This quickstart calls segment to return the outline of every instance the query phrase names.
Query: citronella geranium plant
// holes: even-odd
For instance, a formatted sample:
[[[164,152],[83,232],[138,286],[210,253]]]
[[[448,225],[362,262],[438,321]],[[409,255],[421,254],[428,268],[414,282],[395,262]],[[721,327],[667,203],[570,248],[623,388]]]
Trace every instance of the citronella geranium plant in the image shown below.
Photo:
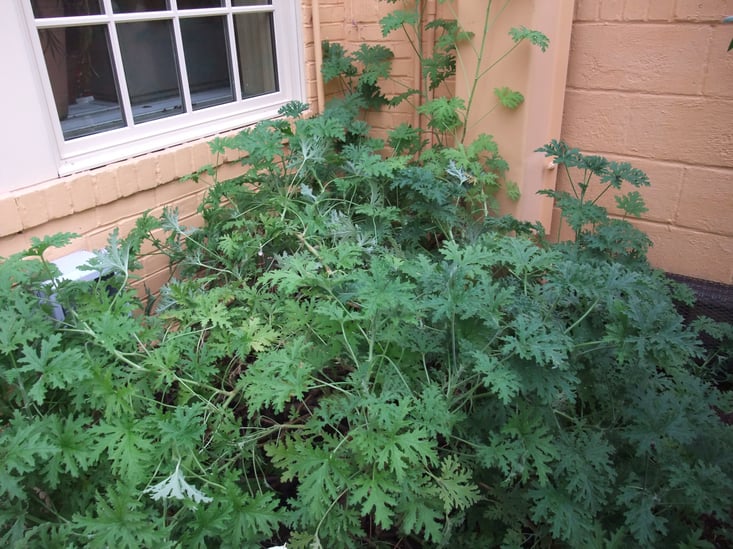
[[[583,223],[577,243],[547,244],[537,227],[508,218],[478,218],[462,199],[467,187],[450,161],[421,167],[410,154],[381,157],[382,143],[348,134],[342,110],[309,120],[299,117],[303,106],[290,105],[290,119],[266,123],[211,144],[215,151],[244,151],[242,175],[219,181],[214,170],[202,169],[194,178],[215,177],[200,210],[205,222],[200,228],[184,227],[173,210],[142,218],[127,239],[112,237],[108,253],[101,256],[113,279],[57,286],[57,297],[69,312],[61,323],[50,315],[37,293],[50,268],[41,258],[47,246],[63,244],[64,238],[39,241],[32,251],[0,262],[0,300],[7,319],[0,327],[2,426],[0,433],[2,540],[11,546],[264,546],[313,547],[396,546],[665,546],[725,543],[729,536],[733,430],[719,416],[731,410],[731,396],[715,387],[701,368],[705,358],[696,330],[685,325],[675,309],[669,282],[645,264],[643,249],[634,249],[628,262],[623,248],[588,244],[605,221]],[[169,255],[175,275],[147,314],[128,280],[143,248]],[[598,204],[585,199],[570,210],[599,219]],[[546,150],[560,162],[567,147],[556,142]]]

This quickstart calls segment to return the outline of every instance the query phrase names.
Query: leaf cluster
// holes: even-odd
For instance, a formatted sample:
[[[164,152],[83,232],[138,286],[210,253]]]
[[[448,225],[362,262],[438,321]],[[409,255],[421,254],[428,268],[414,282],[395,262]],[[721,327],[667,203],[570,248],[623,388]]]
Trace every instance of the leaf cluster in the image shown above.
[[[622,262],[645,262],[646,254],[651,243],[648,237],[626,220],[627,216],[639,217],[648,210],[640,193],[636,190],[614,196],[616,205],[623,215],[621,219],[610,216],[606,208],[597,203],[610,190],[620,190],[624,184],[637,188],[649,186],[649,180],[645,173],[626,162],[610,161],[603,157],[594,155],[586,155],[562,142],[554,140],[536,151],[543,153],[562,169],[571,188],[571,192],[559,190],[544,190],[539,193],[552,197],[562,212],[562,216],[574,233],[577,248],[597,257],[611,256]]]

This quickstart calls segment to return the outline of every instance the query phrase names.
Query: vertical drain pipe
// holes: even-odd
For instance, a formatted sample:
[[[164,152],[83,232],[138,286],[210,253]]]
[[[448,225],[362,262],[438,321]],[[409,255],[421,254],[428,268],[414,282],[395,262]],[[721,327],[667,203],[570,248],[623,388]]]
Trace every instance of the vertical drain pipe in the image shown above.
[[[325,106],[325,93],[324,84],[321,72],[323,60],[323,56],[321,32],[320,9],[320,0],[311,0],[312,21],[315,59],[315,71],[317,98],[317,114],[323,113]]]

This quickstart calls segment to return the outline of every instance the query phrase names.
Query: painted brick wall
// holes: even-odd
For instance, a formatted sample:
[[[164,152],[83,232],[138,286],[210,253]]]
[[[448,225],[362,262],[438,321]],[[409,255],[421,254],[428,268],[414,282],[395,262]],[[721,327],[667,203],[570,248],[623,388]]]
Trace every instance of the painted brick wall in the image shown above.
[[[733,15],[733,0],[576,0],[563,123],[563,139],[584,151],[630,162],[648,173],[653,186],[643,193],[650,211],[637,223],[655,242],[649,257],[654,265],[674,273],[733,284],[733,53],[725,52],[733,34],[733,25],[721,25],[720,20],[727,15]]]
[[[118,227],[123,237],[133,227],[136,219],[147,209],[159,214],[165,206],[178,208],[183,224],[194,225],[199,222],[195,212],[206,188],[204,183],[180,182],[181,177],[214,160],[209,151],[208,140],[201,140],[113,164],[0,196],[0,258],[27,248],[31,238],[62,232],[72,232],[82,235],[66,249],[48,251],[48,260],[81,249],[97,249],[104,246],[111,231]],[[386,44],[395,51],[395,77],[408,86],[415,86],[416,71],[413,53],[403,35],[395,34],[384,40],[378,21],[396,6],[377,0],[318,0],[321,40],[337,41],[354,50],[363,42]],[[302,0],[305,48],[306,92],[308,102],[313,106],[317,105],[315,38],[313,23],[313,0]],[[412,109],[405,108],[377,114],[369,122],[383,131],[403,121],[416,123]],[[144,264],[145,283],[155,290],[168,278],[167,265],[161,257]],[[220,166],[220,178],[233,177],[239,168],[234,158],[225,158]],[[437,0],[428,0],[429,9],[437,10]],[[396,84],[391,84],[393,94],[403,90]]]
[[[403,92],[408,88],[417,88],[420,84],[419,67],[416,56],[404,33],[396,30],[384,38],[379,21],[399,6],[382,0],[321,0],[321,31],[323,40],[336,41],[340,43],[349,51],[356,50],[362,43],[384,45],[394,52],[391,80],[381,84],[387,96],[392,96]],[[385,108],[382,112],[370,114],[367,120],[375,130],[375,135],[384,138],[387,130],[404,122],[416,126],[420,126],[420,117],[410,105],[404,103],[395,108]],[[455,16],[447,4],[439,4],[437,0],[425,0],[426,19],[441,17],[451,18]],[[434,33],[426,32],[423,37],[425,50],[429,50]],[[328,85],[326,91],[328,98],[338,93],[338,88],[335,82]],[[446,82],[447,89],[452,89],[454,83]],[[444,89],[439,89],[435,93],[442,93]]]
[[[118,228],[122,237],[133,227],[136,219],[147,209],[158,215],[165,206],[177,208],[183,224],[194,225],[199,222],[196,209],[206,189],[205,183],[181,182],[180,178],[202,166],[217,161],[210,151],[207,138],[174,147],[16,191],[0,195],[0,258],[28,248],[31,238],[62,232],[71,232],[82,235],[63,250],[49,250],[47,258],[52,259],[80,249],[94,250],[104,247],[111,231]],[[306,96],[311,105],[316,105],[315,52],[311,0],[303,0],[303,33],[305,48]],[[168,277],[167,264],[161,257],[143,264],[147,285],[156,290]],[[239,165],[233,157],[221,159],[220,178],[234,177]]]
[[[215,157],[211,155],[207,141],[202,139],[152,154],[142,156],[0,196],[0,256],[6,256],[26,248],[32,238],[62,232],[71,232],[81,235],[63,250],[52,249],[47,252],[47,258],[51,259],[81,249],[93,250],[103,248],[111,231],[119,229],[121,236],[126,235],[143,212],[151,209],[153,214],[160,214],[165,206],[178,208],[182,222],[190,226],[197,223],[196,208],[206,188],[204,183],[181,182],[180,178],[201,166],[215,162]],[[159,280],[166,275],[166,263],[162,260],[145,263],[145,274],[151,277],[153,287],[159,286]],[[221,166],[222,177],[230,177],[237,164],[228,163]]]

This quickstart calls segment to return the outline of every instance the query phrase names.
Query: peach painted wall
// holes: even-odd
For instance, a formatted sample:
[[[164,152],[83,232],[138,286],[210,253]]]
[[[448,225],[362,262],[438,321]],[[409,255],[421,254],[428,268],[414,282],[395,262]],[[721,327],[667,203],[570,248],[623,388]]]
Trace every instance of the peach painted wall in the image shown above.
[[[517,1],[507,4],[494,2],[489,13],[490,26],[480,69],[481,73],[492,67],[479,81],[469,121],[468,142],[481,133],[492,135],[509,166],[507,178],[517,184],[521,192],[520,201],[514,202],[500,195],[501,210],[524,220],[541,223],[549,230],[552,217],[552,199],[535,194],[541,189],[554,188],[556,183],[556,172],[544,155],[535,150],[560,135],[573,14],[574,0],[554,0],[537,2]],[[476,53],[482,35],[487,2],[459,2],[458,17],[462,25],[475,34],[474,40],[460,49],[461,60],[456,81],[457,96],[468,98],[478,60]],[[549,46],[545,52],[525,41],[503,60],[496,62],[514,43],[508,34],[510,29],[523,26],[540,31],[549,38]],[[493,90],[505,86],[520,92],[526,97],[524,102],[516,111],[498,107]]]
[[[733,34],[733,26],[719,23],[724,16],[733,14],[733,0],[577,0],[573,26],[562,136],[570,144],[584,151],[630,162],[648,173],[652,186],[643,192],[649,211],[637,224],[655,242],[649,256],[654,265],[670,272],[726,283],[733,283],[733,52],[725,52]]]

